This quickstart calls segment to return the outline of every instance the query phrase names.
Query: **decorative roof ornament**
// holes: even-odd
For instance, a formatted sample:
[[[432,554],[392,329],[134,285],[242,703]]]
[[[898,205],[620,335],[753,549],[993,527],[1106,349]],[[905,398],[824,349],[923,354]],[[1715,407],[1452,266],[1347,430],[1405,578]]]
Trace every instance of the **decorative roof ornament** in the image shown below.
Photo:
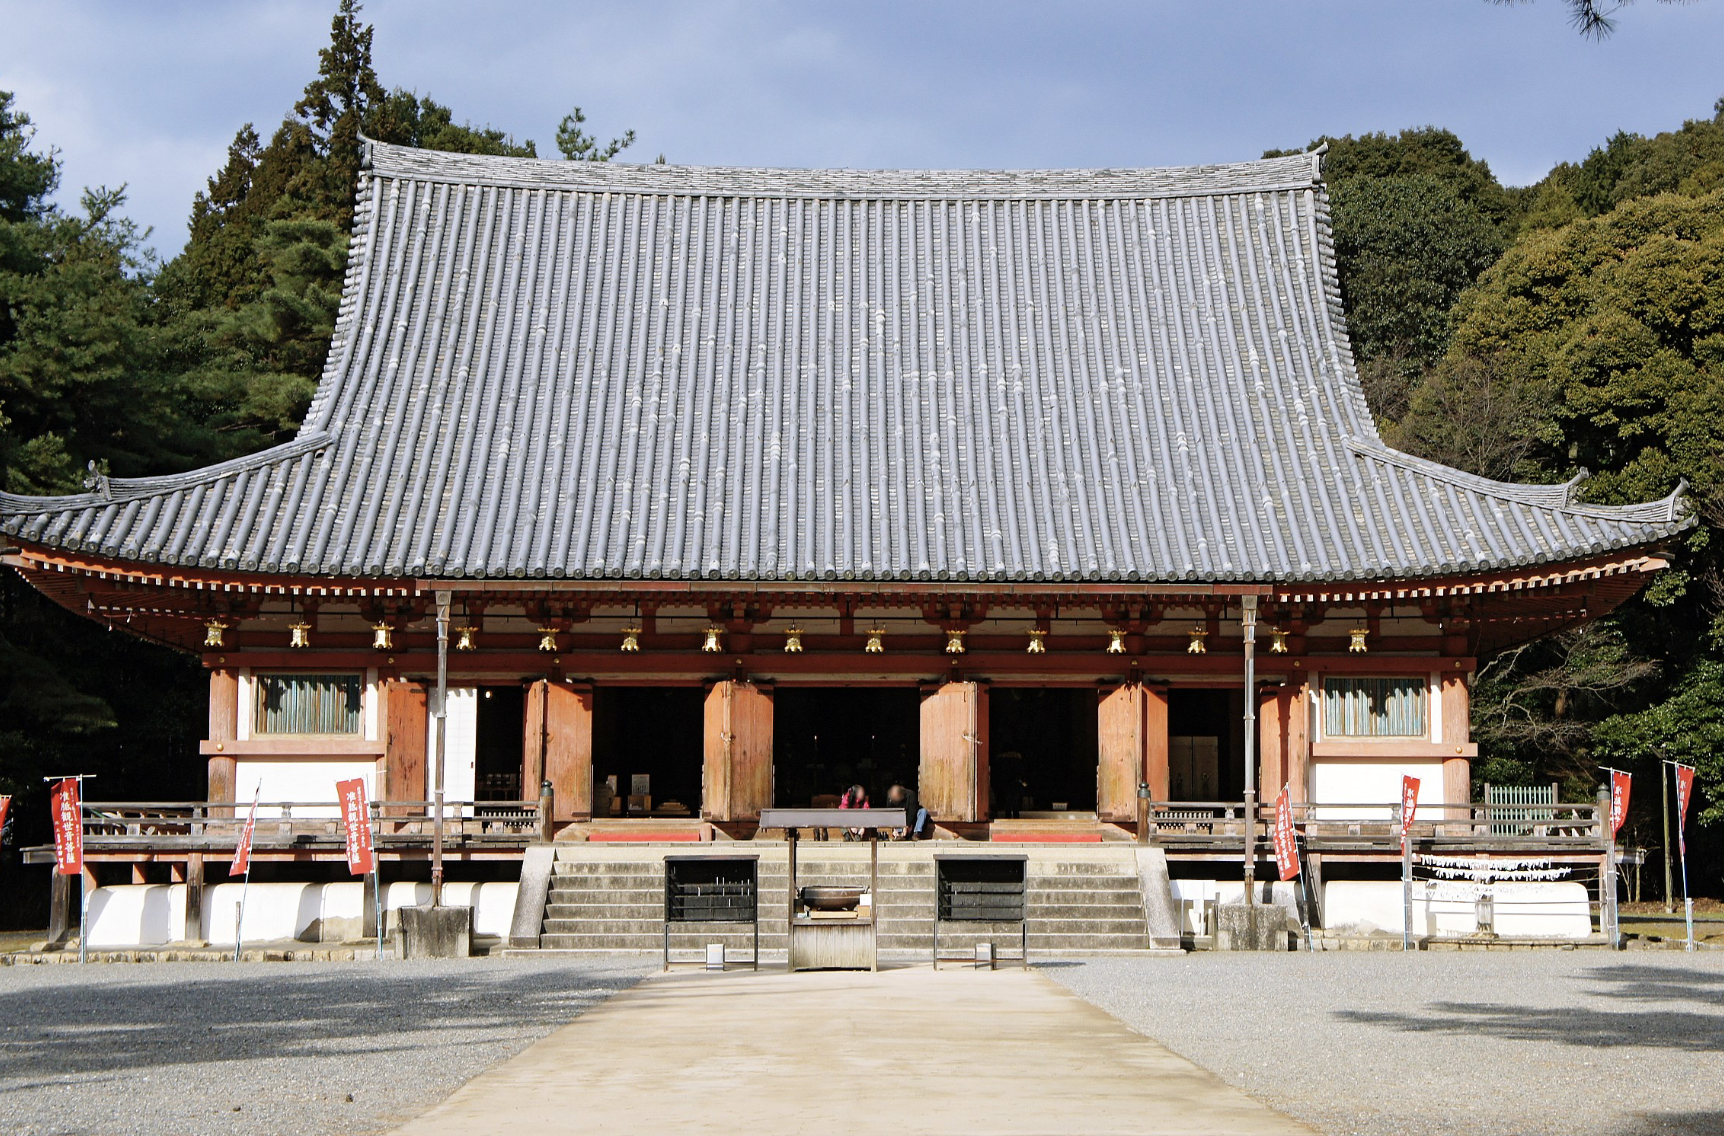
[[[1048,633],[1046,629],[1035,628],[1028,631],[1029,638],[1026,647],[1026,654],[1038,655],[1047,653],[1045,643]]]
[[[204,644],[205,648],[223,648],[227,645],[225,639],[225,634],[230,625],[218,619],[211,619],[205,623],[205,635]]]
[[[112,490],[110,477],[100,470],[96,461],[92,459],[87,464],[87,475],[83,481],[83,486],[86,491],[92,491],[104,500],[112,500]]]
[[[393,628],[388,622],[379,622],[372,625],[373,639],[372,645],[375,650],[386,651],[393,649]]]
[[[309,636],[312,629],[312,624],[304,621],[298,621],[289,625],[290,636],[289,647],[296,649],[308,648],[310,644]]]
[[[541,653],[554,654],[558,651],[557,630],[554,626],[542,626],[537,629],[541,635],[536,649]]]
[[[1123,629],[1117,628],[1110,628],[1107,633],[1109,637],[1109,642],[1106,648],[1106,654],[1127,654],[1127,649],[1125,640],[1127,632]]]
[[[886,632],[884,628],[876,627],[868,630],[866,643],[864,649],[865,653],[876,654],[884,653],[883,639]]]
[[[1195,626],[1188,632],[1188,640],[1187,653],[1193,655],[1202,655],[1207,653],[1206,639],[1208,634],[1207,630],[1200,626]]]
[[[1271,637],[1270,654],[1285,654],[1289,653],[1288,639],[1290,632],[1284,629],[1269,627]]]
[[[961,629],[949,629],[947,633],[947,642],[944,649],[947,655],[961,655],[965,653],[965,645],[964,640],[966,632]]]
[[[463,625],[455,628],[456,635],[455,650],[463,652],[471,652],[477,649],[476,637],[477,633],[477,627],[470,625]]]
[[[784,653],[803,653],[802,630],[799,626],[793,625],[785,631],[786,638],[783,648]]]
[[[632,624],[624,627],[622,633],[623,637],[618,649],[623,653],[639,653],[641,649],[639,638],[642,632],[642,627]]]
[[[1368,652],[1367,638],[1369,631],[1368,627],[1354,627],[1350,632],[1349,653],[1364,654]]]
[[[700,649],[704,653],[722,653],[724,649],[723,638],[724,630],[721,626],[714,624],[708,627],[705,632],[705,637]]]

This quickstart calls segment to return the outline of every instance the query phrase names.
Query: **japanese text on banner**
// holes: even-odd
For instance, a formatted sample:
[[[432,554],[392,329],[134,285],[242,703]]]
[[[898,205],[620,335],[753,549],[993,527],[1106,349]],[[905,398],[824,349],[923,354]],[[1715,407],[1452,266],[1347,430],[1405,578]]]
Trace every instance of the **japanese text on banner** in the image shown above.
[[[374,859],[365,785],[362,779],[338,781],[337,787],[346,839],[346,854],[350,873],[354,875],[366,875],[374,869]]]
[[[1403,849],[1407,842],[1408,836],[1416,811],[1420,780],[1409,775],[1402,776],[1400,832]]]
[[[1295,878],[1300,870],[1297,852],[1297,839],[1289,790],[1285,785],[1276,802],[1276,817],[1273,838],[1274,853],[1280,872],[1280,878],[1285,881]]]
[[[54,829],[56,870],[59,874],[78,875],[83,869],[82,848],[80,785],[76,778],[66,778],[55,783],[51,791],[51,805]]]
[[[1623,771],[1611,770],[1610,821],[1612,838],[1618,834],[1626,819],[1630,797],[1631,783],[1631,775]]]
[[[1686,848],[1685,833],[1685,814],[1692,795],[1695,767],[1678,764],[1674,767],[1676,771],[1676,809],[1678,825],[1679,847],[1680,854],[1685,857]]]

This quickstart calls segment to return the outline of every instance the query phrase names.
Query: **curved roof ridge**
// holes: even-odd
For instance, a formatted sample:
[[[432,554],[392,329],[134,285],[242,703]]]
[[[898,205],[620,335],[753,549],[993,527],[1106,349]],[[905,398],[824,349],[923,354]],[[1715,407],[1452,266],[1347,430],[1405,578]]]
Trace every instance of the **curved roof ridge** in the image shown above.
[[[97,491],[78,494],[33,496],[0,492],[0,514],[32,514],[50,510],[75,509],[136,500],[209,484],[230,476],[292,459],[327,446],[333,438],[325,431],[303,431],[295,439],[258,452],[181,473],[137,478],[104,478],[106,492]]]
[[[724,197],[889,200],[1109,199],[1174,197],[1274,191],[1307,187],[1319,181],[1320,155],[1316,152],[1240,162],[1169,167],[1052,169],[821,169],[605,163],[465,154],[414,148],[366,140],[366,165],[377,176],[570,192],[616,192],[681,197]]]
[[[1676,519],[1688,483],[1684,479],[1671,494],[1654,501],[1616,506],[1581,503],[1574,500],[1575,491],[1590,475],[1584,470],[1566,482],[1555,484],[1522,483],[1501,481],[1454,468],[1395,449],[1379,441],[1348,437],[1346,444],[1355,454],[1373,459],[1471,491],[1521,504],[1560,510],[1572,514],[1611,520]]]

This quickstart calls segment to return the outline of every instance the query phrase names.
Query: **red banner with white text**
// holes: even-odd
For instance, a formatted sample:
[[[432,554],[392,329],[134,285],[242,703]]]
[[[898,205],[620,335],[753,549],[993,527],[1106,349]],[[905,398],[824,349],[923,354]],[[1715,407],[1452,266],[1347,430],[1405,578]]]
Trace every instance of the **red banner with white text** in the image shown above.
[[[1610,822],[1612,839],[1618,834],[1626,819],[1629,805],[1631,785],[1631,774],[1623,771],[1611,770]]]
[[[245,824],[242,829],[236,848],[234,857],[229,870],[230,875],[242,875],[248,873],[255,828],[256,813],[259,798],[255,795]]]
[[[83,867],[80,784],[77,778],[65,778],[55,783],[51,791],[51,803],[54,831],[56,870],[59,874],[70,875],[81,874]]]
[[[374,857],[365,784],[360,778],[337,782],[337,787],[346,839],[347,861],[351,875],[366,875],[374,869]]]
[[[1695,767],[1675,764],[1676,794],[1676,806],[1680,854],[1685,857],[1686,848],[1685,839],[1685,814],[1692,795]]]
[[[1416,811],[1420,784],[1420,780],[1409,775],[1403,775],[1401,793],[1401,808],[1400,831],[1402,846],[1405,848]]]
[[[1275,826],[1273,837],[1274,854],[1279,868],[1281,880],[1286,881],[1297,877],[1300,871],[1297,849],[1297,837],[1288,787],[1284,786],[1276,801]]]
[[[9,814],[9,810],[11,799],[11,795],[0,795],[0,834],[4,833],[6,822]]]

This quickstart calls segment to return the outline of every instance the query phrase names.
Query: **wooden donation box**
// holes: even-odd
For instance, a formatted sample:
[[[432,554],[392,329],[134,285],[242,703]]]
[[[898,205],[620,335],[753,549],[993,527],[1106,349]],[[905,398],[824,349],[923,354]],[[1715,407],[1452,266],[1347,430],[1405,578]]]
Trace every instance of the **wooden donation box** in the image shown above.
[[[788,958],[790,971],[822,969],[877,969],[878,887],[878,843],[881,830],[903,829],[909,823],[905,809],[762,809],[759,828],[785,830],[788,850]],[[869,881],[867,887],[822,885],[798,886],[797,844],[800,830],[838,828],[862,831],[869,845]]]

